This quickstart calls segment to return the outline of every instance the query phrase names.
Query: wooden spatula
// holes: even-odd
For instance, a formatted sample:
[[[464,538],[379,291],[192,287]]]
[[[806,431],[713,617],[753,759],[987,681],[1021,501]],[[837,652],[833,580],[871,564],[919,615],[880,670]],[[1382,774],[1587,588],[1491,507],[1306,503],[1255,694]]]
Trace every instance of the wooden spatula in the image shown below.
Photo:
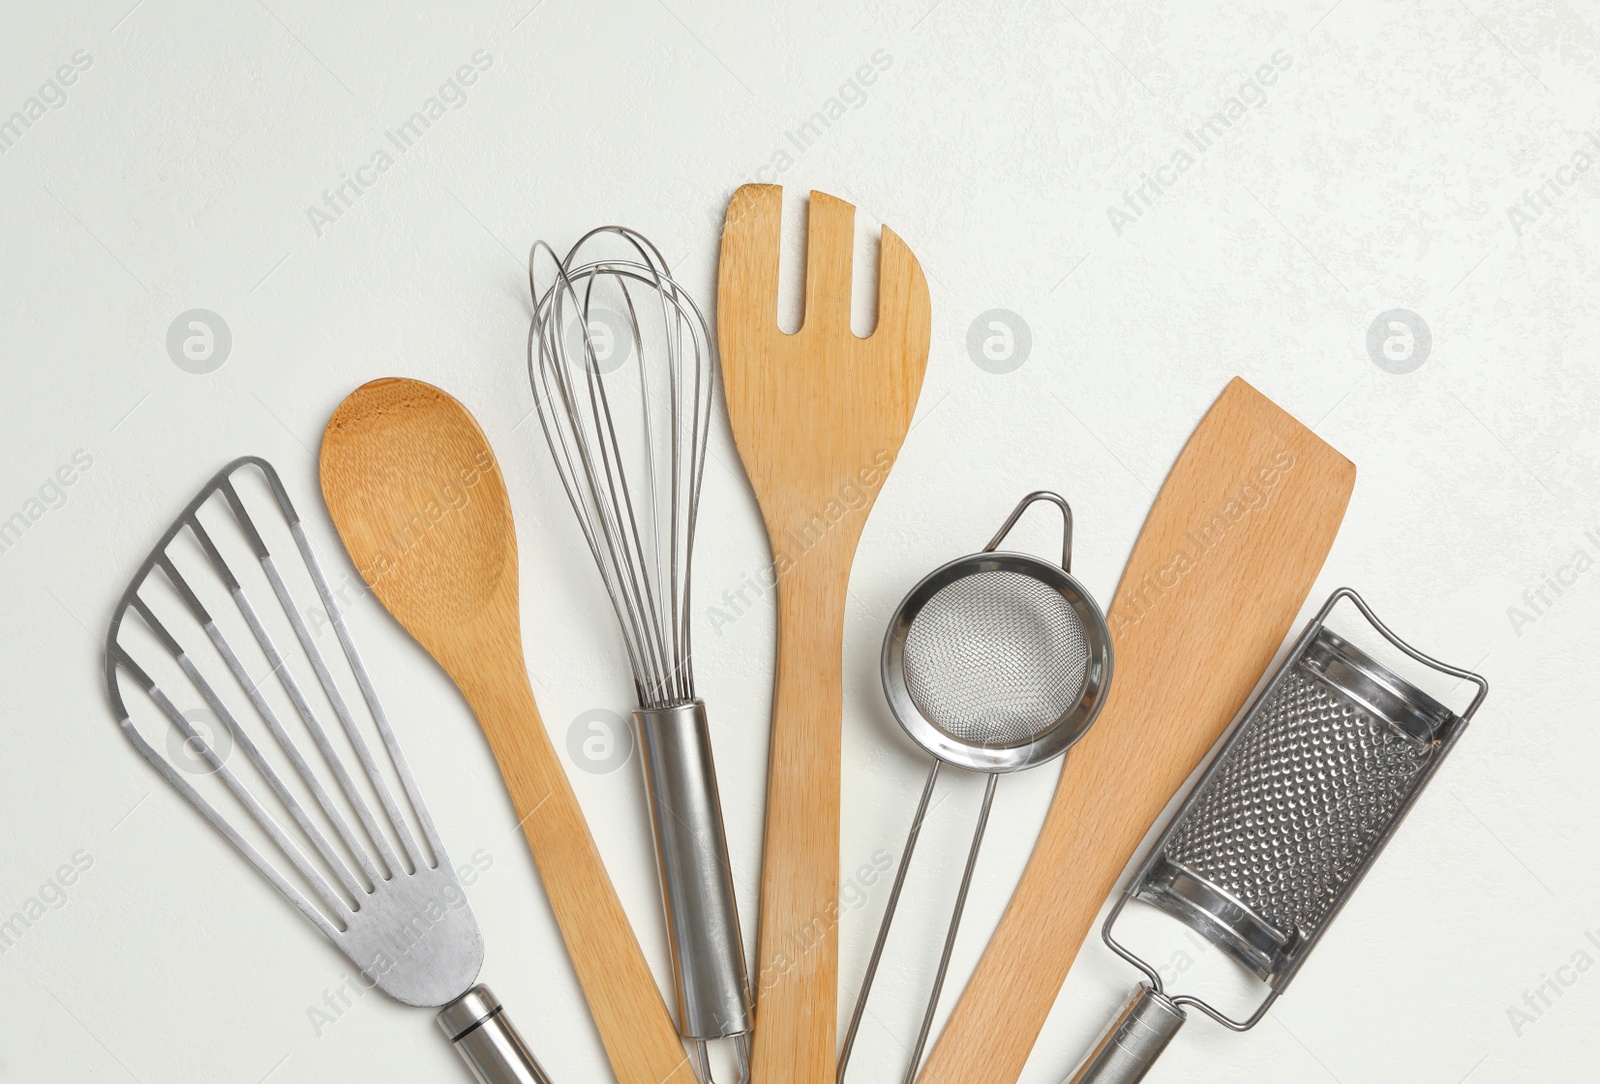
[[[525,667],[519,621],[518,555],[508,494],[486,437],[464,406],[438,388],[414,380],[386,379],[364,384],[340,403],[325,429],[320,459],[322,490],[333,521],[360,574],[392,614],[442,666],[462,691],[490,742],[617,1080],[623,1084],[695,1084],[692,1069],[537,711]]]
[[[823,193],[811,192],[803,327],[793,336],[780,332],[777,322],[781,187],[749,184],[737,190],[727,210],[719,267],[718,332],[727,403],[736,444],[763,514],[777,571],[777,652],[761,893],[753,1078],[756,1084],[834,1084],[836,1061],[837,948],[843,619],[849,570],[866,517],[910,426],[931,341],[927,281],[907,245],[886,227],[881,234],[878,322],[870,338],[857,338],[849,327],[854,206]]]
[[[1281,644],[1328,553],[1353,488],[1355,466],[1245,382],[1235,378],[1187,441],[1152,508],[1126,567],[1109,614],[1117,672],[1106,704],[1095,726],[1068,757],[1042,831],[1012,901],[922,1073],[920,1084],[1008,1084],[1017,1080],[1082,942],[1146,830],[1230,722]]]

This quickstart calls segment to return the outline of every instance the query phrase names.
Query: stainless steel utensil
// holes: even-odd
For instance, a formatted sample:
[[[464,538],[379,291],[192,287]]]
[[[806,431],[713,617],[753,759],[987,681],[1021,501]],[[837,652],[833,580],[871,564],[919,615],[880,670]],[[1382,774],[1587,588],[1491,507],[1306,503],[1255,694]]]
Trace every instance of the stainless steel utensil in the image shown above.
[[[549,1084],[488,986],[474,985],[484,954],[481,932],[343,619],[343,602],[331,591],[277,472],[263,459],[243,456],[224,467],[196,494],[142,563],[114,610],[106,640],[105,677],[113,711],[133,748],[360,970],[368,981],[404,1005],[443,1006],[436,1020],[481,1084]],[[337,655],[320,637],[330,628],[337,642]],[[273,598],[258,610],[252,598]]]
[[[950,562],[927,576],[910,591],[893,615],[882,650],[881,667],[885,691],[894,716],[909,736],[935,757],[923,789],[840,1056],[838,1078],[841,1084],[894,916],[910,862],[940,769],[946,764],[990,775],[925,1016],[903,1081],[913,1082],[930,1031],[1000,774],[1032,767],[1066,753],[1090,728],[1105,701],[1113,669],[1110,634],[1101,608],[1071,574],[1072,516],[1068,503],[1057,494],[1041,491],[1026,495],[982,551]],[[1039,500],[1055,504],[1063,515],[1064,537],[1060,567],[1024,553],[995,552],[1025,510]]]
[[[542,241],[529,254],[529,283],[535,309],[528,340],[529,377],[549,449],[616,614],[636,686],[639,708],[634,714],[649,800],[679,1011],[679,1033],[696,1048],[698,1076],[710,1081],[709,1041],[733,1039],[742,1080],[748,1076],[751,998],[704,703],[696,697],[691,646],[691,565],[714,387],[709,330],[697,305],[671,277],[664,257],[646,238],[623,227],[603,227],[583,236],[562,260]],[[541,289],[538,265],[543,252],[551,266],[549,285]],[[617,243],[621,256],[598,251],[605,241]]]
[[[1102,929],[1104,942],[1147,976],[1070,1079],[1070,1084],[1137,1084],[1186,1020],[1185,1006],[1194,1007],[1236,1032],[1254,1027],[1283,992],[1373,864],[1488,694],[1484,678],[1425,656],[1392,633],[1352,589],[1334,591],[1232,733],[1221,741],[1208,768],[1111,911]],[[1168,995],[1157,970],[1114,939],[1112,928],[1129,900],[1151,903],[1201,935],[1269,986],[1265,998],[1247,1020],[1235,1020],[1196,995]],[[1411,659],[1478,687],[1468,707],[1458,715],[1324,626],[1331,609],[1347,598],[1387,641]]]

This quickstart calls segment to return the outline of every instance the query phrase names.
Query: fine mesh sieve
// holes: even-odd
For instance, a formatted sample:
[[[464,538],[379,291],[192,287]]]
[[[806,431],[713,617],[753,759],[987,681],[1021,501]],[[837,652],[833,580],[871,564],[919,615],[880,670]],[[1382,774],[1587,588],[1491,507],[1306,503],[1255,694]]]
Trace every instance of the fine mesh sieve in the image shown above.
[[[1253,1027],[1287,986],[1391,837],[1487,694],[1483,678],[1424,656],[1391,633],[1351,589],[1335,591],[1228,738],[1109,914],[1103,929],[1105,943],[1148,976],[1071,1079],[1071,1084],[1137,1084],[1185,1020],[1184,1006],[1195,1007],[1237,1032]],[[1111,929],[1128,901],[1152,904],[1200,934],[1267,985],[1267,995],[1248,1020],[1236,1021],[1196,996],[1166,994],[1158,971],[1115,940]],[[1412,660],[1476,686],[1476,695],[1459,715],[1324,626],[1329,612],[1342,599],[1349,599],[1377,632]]]
[[[940,587],[911,622],[904,647],[903,666],[908,694],[924,718],[954,739],[989,746],[1008,746],[1036,739],[1055,725],[1078,701],[1089,670],[1090,648],[1083,622],[1066,596],[1038,579],[1012,570],[992,570],[965,576]]]
[[[886,634],[881,662],[886,697],[901,728],[934,757],[912,824],[840,1057],[838,1079],[842,1082],[934,786],[944,763],[990,775],[920,1034],[904,1079],[913,1081],[928,1037],[1000,774],[1027,768],[1062,755],[1088,730],[1105,700],[1111,676],[1111,637],[1101,608],[1070,574],[1072,510],[1060,495],[1040,491],[1024,497],[983,551],[943,565],[916,585],[897,608]],[[1064,538],[1061,565],[1022,554],[995,551],[1028,506],[1042,500],[1055,504],[1063,514]]]

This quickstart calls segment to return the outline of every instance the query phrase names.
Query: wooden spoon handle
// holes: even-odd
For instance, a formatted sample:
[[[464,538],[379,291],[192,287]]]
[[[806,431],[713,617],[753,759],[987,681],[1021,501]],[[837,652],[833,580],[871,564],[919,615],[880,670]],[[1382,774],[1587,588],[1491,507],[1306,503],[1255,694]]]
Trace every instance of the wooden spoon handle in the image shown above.
[[[462,688],[490,743],[614,1073],[621,1084],[696,1084],[693,1069],[593,840],[577,800],[541,720],[525,671],[518,664],[498,669],[496,677],[462,681]]]
[[[837,938],[839,886],[842,684],[843,588],[825,584],[815,590],[784,580],[778,591],[778,642],[762,874],[753,1081],[789,1084],[834,1084],[836,1069]]]

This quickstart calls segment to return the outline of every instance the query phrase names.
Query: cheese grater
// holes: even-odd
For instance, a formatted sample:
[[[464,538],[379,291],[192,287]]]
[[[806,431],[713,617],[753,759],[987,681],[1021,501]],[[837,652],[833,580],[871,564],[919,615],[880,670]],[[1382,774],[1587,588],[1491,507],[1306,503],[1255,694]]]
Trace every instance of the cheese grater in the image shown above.
[[[1330,597],[1232,733],[1220,742],[1211,762],[1113,908],[1101,930],[1106,944],[1147,976],[1070,1079],[1069,1084],[1137,1084],[1186,1020],[1185,1007],[1194,1007],[1236,1032],[1253,1028],[1284,991],[1387,843],[1487,695],[1485,679],[1425,656],[1392,633],[1353,590],[1343,587]],[[1125,905],[1135,899],[1154,906],[1191,928],[1266,984],[1268,993],[1250,1017],[1237,1021],[1197,996],[1167,993],[1157,969],[1118,942],[1111,932]],[[1472,684],[1478,691],[1459,715],[1388,669],[1324,624],[1335,605],[1346,598],[1392,646],[1423,665]]]
[[[485,952],[482,935],[340,611],[349,605],[329,587],[278,473],[263,459],[243,456],[222,468],[193,498],[142,563],[114,611],[106,640],[105,675],[114,715],[135,750],[360,970],[362,983],[408,1005],[441,1007],[436,1021],[481,1084],[549,1084],[490,988],[475,982]]]

